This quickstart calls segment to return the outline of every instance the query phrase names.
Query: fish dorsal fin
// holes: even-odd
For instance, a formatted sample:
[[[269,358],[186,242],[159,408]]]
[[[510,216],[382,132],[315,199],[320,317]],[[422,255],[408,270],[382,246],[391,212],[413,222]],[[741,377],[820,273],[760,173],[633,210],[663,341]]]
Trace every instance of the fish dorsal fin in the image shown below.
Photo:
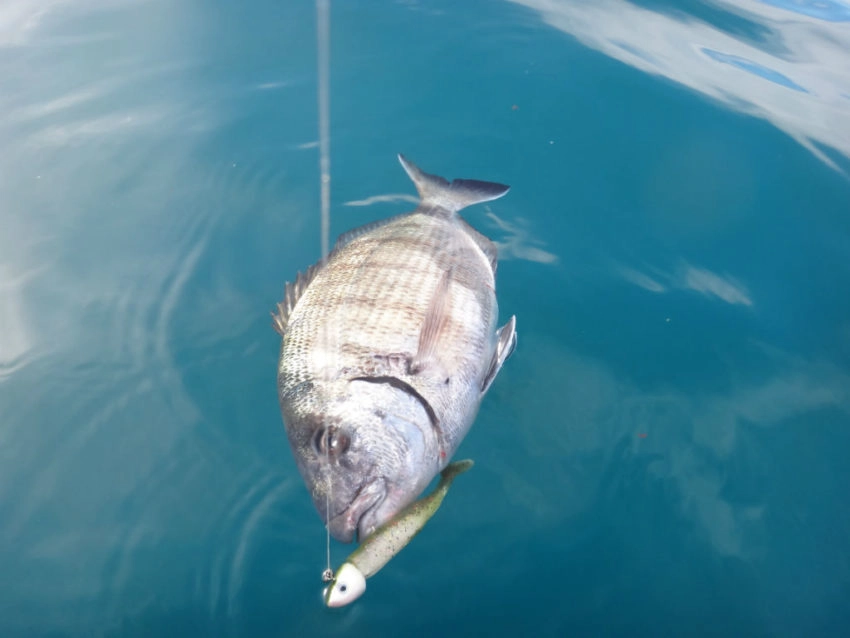
[[[449,288],[453,269],[447,269],[443,274],[436,288],[428,307],[419,338],[417,351],[410,365],[410,374],[417,374],[436,361],[440,337],[448,322],[449,314]]]
[[[322,261],[311,266],[303,273],[298,273],[294,282],[287,282],[285,286],[285,293],[284,300],[278,303],[276,312],[272,312],[272,326],[283,338],[289,318],[289,316],[306,289],[315,277],[322,267]]]
[[[339,250],[357,238],[397,220],[405,215],[396,215],[385,219],[379,220],[365,224],[341,234],[338,238],[331,254]]]
[[[273,321],[272,326],[283,337],[289,316],[304,291],[322,268],[322,261],[310,266],[304,273],[298,273],[294,282],[287,282],[285,288],[285,297],[283,301],[277,304],[277,311],[272,313]],[[325,262],[329,260],[342,248],[357,238],[394,221],[403,216],[397,215],[389,218],[369,223],[348,231],[339,236],[333,248],[330,252]]]
[[[474,204],[493,200],[502,197],[511,187],[502,184],[483,181],[464,179],[456,179],[450,183],[445,178],[424,172],[399,153],[398,158],[403,167],[417,188],[421,200],[420,207],[434,212],[443,211],[451,215],[464,208]]]
[[[482,394],[486,392],[492,383],[505,361],[513,352],[517,344],[516,323],[515,316],[512,316],[508,322],[496,332],[497,342],[496,348],[488,371],[482,383]]]

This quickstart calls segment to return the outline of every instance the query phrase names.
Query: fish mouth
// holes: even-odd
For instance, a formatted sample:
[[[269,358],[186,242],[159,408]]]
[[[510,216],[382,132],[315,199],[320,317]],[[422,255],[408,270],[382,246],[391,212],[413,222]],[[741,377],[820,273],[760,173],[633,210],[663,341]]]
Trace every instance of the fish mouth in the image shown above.
[[[387,491],[384,478],[379,478],[373,480],[362,487],[354,498],[343,511],[331,518],[328,524],[328,529],[333,537],[343,543],[349,543],[353,541],[355,532],[361,528],[361,522],[368,512],[379,505],[385,499]],[[360,534],[361,541],[363,537],[361,529]]]

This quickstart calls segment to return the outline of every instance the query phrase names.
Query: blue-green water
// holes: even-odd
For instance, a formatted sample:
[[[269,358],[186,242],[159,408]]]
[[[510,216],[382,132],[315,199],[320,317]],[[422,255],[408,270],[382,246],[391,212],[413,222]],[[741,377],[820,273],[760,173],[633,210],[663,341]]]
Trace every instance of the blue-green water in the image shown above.
[[[356,605],[331,612],[320,601],[325,535],[288,450],[277,404],[275,378],[279,341],[268,316],[288,280],[320,256],[315,11],[311,2],[108,1],[3,0],[0,14],[0,636],[624,635],[837,636],[850,624],[850,101],[850,4],[844,1],[590,0],[331,2],[332,234],[408,209],[413,189],[394,157],[401,150],[431,173],[511,183],[507,198],[467,211],[467,219],[502,247],[499,283],[502,313],[518,315],[519,346],[492,388],[458,456],[476,459],[424,532],[376,577]],[[351,549],[333,545],[335,565]]]

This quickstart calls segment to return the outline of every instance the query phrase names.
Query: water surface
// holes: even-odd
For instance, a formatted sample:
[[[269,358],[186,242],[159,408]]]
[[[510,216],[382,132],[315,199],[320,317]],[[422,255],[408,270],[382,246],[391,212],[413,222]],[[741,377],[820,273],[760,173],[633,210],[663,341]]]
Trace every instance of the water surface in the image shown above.
[[[331,612],[320,601],[325,535],[288,450],[274,391],[278,339],[268,317],[288,280],[320,256],[314,5],[257,1],[248,6],[214,2],[6,0],[0,9],[0,507],[0,634],[7,636],[364,635],[838,635],[850,621],[850,468],[850,131],[850,6],[847,2],[595,0],[332,3],[332,234],[409,209],[413,189],[394,157],[400,150],[431,173],[511,183],[508,197],[468,211],[466,219],[500,245],[499,289],[502,313],[518,315],[519,347],[493,386],[459,455],[477,460],[424,533],[374,579],[362,601]],[[333,545],[334,563],[351,548]]]

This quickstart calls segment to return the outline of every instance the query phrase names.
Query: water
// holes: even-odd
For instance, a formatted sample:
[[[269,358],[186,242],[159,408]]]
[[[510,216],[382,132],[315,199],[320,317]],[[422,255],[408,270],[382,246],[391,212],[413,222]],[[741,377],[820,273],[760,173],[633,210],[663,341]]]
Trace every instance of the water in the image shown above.
[[[431,172],[510,183],[508,197],[468,211],[467,219],[501,244],[499,283],[502,312],[518,314],[519,347],[498,378],[459,454],[476,460],[423,534],[371,581],[363,600],[332,613],[320,601],[325,535],[286,445],[274,390],[278,340],[268,317],[288,278],[320,257],[315,18],[313,3],[5,0],[0,9],[0,576],[0,635],[9,636],[590,635],[838,635],[850,621],[850,465],[850,89],[850,6],[847,2],[550,0],[332,3],[332,234],[408,209],[412,187],[394,157],[400,150]],[[333,545],[336,564],[351,548]]]

